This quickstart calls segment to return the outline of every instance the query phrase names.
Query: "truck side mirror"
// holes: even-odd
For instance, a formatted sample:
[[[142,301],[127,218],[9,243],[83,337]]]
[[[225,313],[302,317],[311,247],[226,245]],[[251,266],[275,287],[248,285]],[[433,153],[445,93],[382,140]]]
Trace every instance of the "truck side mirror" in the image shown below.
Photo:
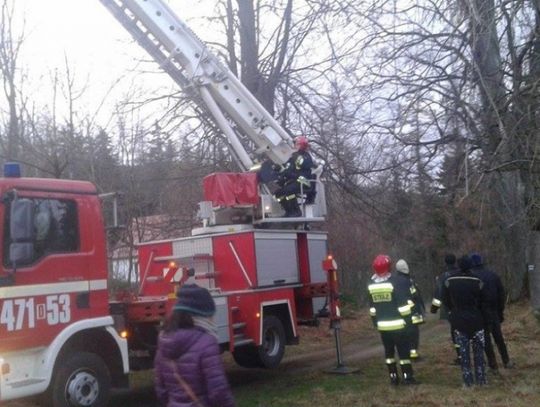
[[[29,199],[19,198],[21,199],[15,199],[11,202],[10,211],[10,234],[11,240],[9,250],[9,258],[12,265],[15,266],[28,263],[34,258],[34,226],[33,222],[34,206],[34,202]]]

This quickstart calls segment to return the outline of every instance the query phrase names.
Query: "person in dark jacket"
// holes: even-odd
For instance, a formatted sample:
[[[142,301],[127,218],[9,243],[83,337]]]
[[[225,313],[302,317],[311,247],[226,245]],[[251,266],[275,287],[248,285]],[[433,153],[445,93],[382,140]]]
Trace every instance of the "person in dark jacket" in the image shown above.
[[[445,271],[436,277],[435,288],[431,305],[430,311],[433,315],[439,311],[440,320],[449,320],[450,331],[452,343],[456,353],[456,359],[454,360],[454,364],[461,365],[460,358],[459,346],[456,341],[454,332],[456,331],[452,326],[449,316],[449,312],[446,306],[442,303],[441,298],[442,288],[447,278],[448,278],[458,271],[458,268],[456,262],[456,255],[449,253],[444,257],[445,267]]]
[[[298,136],[295,141],[295,145],[297,149],[283,166],[279,169],[278,180],[277,182],[280,187],[275,193],[275,197],[281,205],[285,212],[285,217],[301,217],[302,213],[298,203],[297,197],[302,191],[306,196],[306,204],[312,204],[315,198],[315,184],[313,181],[315,178],[312,171],[316,166],[308,150],[309,144],[307,137],[303,136]]]
[[[182,286],[177,293],[178,300],[171,313],[158,340],[158,347],[154,362],[155,368],[155,388],[158,400],[163,406],[172,407],[234,407],[235,403],[223,368],[215,327],[211,318],[215,313],[215,304],[211,295],[205,288],[191,284]]]
[[[484,267],[482,256],[477,253],[472,253],[471,258],[473,266],[472,273],[483,281],[486,294],[486,306],[484,312],[485,319],[484,323],[485,337],[485,351],[490,369],[495,372],[498,370],[498,365],[491,339],[492,335],[496,344],[505,368],[510,368],[514,366],[510,360],[504,338],[501,328],[501,324],[504,320],[505,298],[505,291],[501,280],[497,274],[490,270]]]
[[[398,385],[400,380],[395,357],[396,349],[400,360],[399,363],[401,368],[403,385],[418,384],[414,377],[410,357],[410,346],[408,342],[407,325],[411,323],[411,306],[408,301],[409,297],[409,291],[408,286],[403,279],[398,279],[390,273],[391,259],[385,255],[378,255],[374,260],[372,266],[375,273],[371,277],[368,287],[368,295],[370,307],[370,315],[374,325],[380,333],[385,355],[391,385]]]
[[[400,258],[396,263],[397,276],[405,279],[409,288],[410,298],[412,302],[412,311],[411,324],[407,327],[409,338],[410,348],[410,358],[414,360],[419,358],[419,352],[418,354],[420,333],[419,326],[420,324],[424,323],[425,305],[420,292],[416,284],[410,274],[410,270],[406,261]]]
[[[487,383],[486,379],[484,359],[484,336],[482,308],[485,304],[485,292],[482,281],[477,277],[471,274],[472,262],[468,256],[463,256],[458,260],[459,271],[445,280],[442,289],[442,301],[448,308],[450,312],[449,317],[453,326],[456,340],[459,345],[462,374],[464,385],[468,388],[474,384],[483,385]],[[471,344],[474,358],[474,374],[472,369],[470,357],[470,350]]]

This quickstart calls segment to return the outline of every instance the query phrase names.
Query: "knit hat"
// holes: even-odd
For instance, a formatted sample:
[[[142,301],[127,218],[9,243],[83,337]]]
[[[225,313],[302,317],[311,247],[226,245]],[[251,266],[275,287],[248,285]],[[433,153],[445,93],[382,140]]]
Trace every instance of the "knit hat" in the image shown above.
[[[401,259],[397,261],[396,266],[396,270],[401,273],[405,274],[409,274],[409,269],[408,265],[406,261],[402,259]]]
[[[172,309],[176,310],[180,310],[195,315],[209,317],[215,314],[216,309],[214,301],[209,291],[202,287],[192,284],[185,284],[177,292],[177,296],[178,300]]]
[[[458,265],[461,271],[465,272],[470,271],[473,265],[472,266],[472,262],[469,256],[465,255],[461,257],[460,257],[458,261]]]
[[[483,260],[481,255],[477,253],[472,253],[470,256],[470,257],[472,264],[473,267],[481,266],[483,264]]]
[[[450,253],[446,255],[444,259],[445,264],[450,265],[454,265],[456,262],[456,256],[453,254]]]

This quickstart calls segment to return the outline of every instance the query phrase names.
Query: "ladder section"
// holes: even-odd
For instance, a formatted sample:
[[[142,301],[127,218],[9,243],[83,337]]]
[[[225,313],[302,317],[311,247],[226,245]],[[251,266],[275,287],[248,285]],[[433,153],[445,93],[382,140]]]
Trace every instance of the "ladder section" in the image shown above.
[[[242,321],[241,316],[240,309],[234,305],[231,309],[231,329],[233,337],[232,341],[233,347],[237,347],[249,345],[254,343],[253,339],[246,337],[244,330],[246,326],[246,322]]]
[[[224,64],[219,61],[207,48],[204,44],[169,7],[163,0],[100,0],[135,39],[169,75],[177,83],[207,109],[227,138],[234,153],[241,163],[244,170],[248,169],[254,164],[252,156],[265,155],[274,162],[281,164],[287,161],[293,150],[291,146],[291,138],[277,122]],[[248,143],[240,141],[239,133],[255,146],[255,150],[248,153]]]

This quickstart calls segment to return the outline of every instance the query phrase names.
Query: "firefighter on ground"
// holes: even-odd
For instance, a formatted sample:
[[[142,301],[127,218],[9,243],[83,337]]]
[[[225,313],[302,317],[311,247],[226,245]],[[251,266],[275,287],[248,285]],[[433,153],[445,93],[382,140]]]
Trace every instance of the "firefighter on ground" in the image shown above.
[[[275,196],[285,212],[285,217],[301,217],[302,213],[298,203],[297,196],[302,193],[306,195],[306,204],[313,203],[315,196],[315,189],[314,176],[311,171],[316,167],[310,153],[308,152],[309,144],[307,137],[303,136],[298,136],[295,141],[295,146],[297,150],[281,168],[278,168],[278,181],[279,189],[275,191]]]
[[[378,255],[373,261],[372,266],[374,273],[371,278],[368,287],[368,295],[370,307],[370,314],[374,325],[380,333],[385,352],[385,356],[391,384],[398,385],[400,380],[395,357],[396,349],[398,354],[402,375],[402,384],[417,384],[413,374],[413,370],[410,358],[410,347],[407,332],[407,324],[411,324],[411,306],[409,302],[409,291],[406,285],[390,274],[391,260],[387,255]]]
[[[410,358],[414,360],[419,358],[418,350],[420,334],[419,325],[424,323],[425,305],[420,292],[416,284],[410,274],[410,270],[406,261],[401,259],[396,262],[397,277],[404,279],[409,289],[412,308],[412,314],[411,323],[407,328],[409,336],[409,342],[411,347],[410,352]]]
[[[449,321],[452,344],[456,353],[456,358],[453,363],[456,365],[460,365],[460,357],[459,346],[455,337],[455,330],[452,325],[449,315],[449,311],[446,306],[442,303],[441,298],[442,287],[447,279],[458,271],[456,256],[451,253],[446,254],[444,259],[445,269],[440,275],[436,277],[435,284],[435,288],[431,305],[430,312],[434,314],[439,311],[440,320],[445,320]]]
[[[481,279],[484,284],[484,288],[486,297],[486,306],[483,313],[484,317],[485,345],[485,351],[490,369],[493,373],[498,371],[498,365],[491,338],[492,335],[496,344],[505,368],[512,368],[514,365],[509,356],[501,328],[501,324],[504,320],[505,298],[505,291],[500,278],[496,273],[484,267],[482,256],[476,252],[470,255],[473,267],[472,274]]]

